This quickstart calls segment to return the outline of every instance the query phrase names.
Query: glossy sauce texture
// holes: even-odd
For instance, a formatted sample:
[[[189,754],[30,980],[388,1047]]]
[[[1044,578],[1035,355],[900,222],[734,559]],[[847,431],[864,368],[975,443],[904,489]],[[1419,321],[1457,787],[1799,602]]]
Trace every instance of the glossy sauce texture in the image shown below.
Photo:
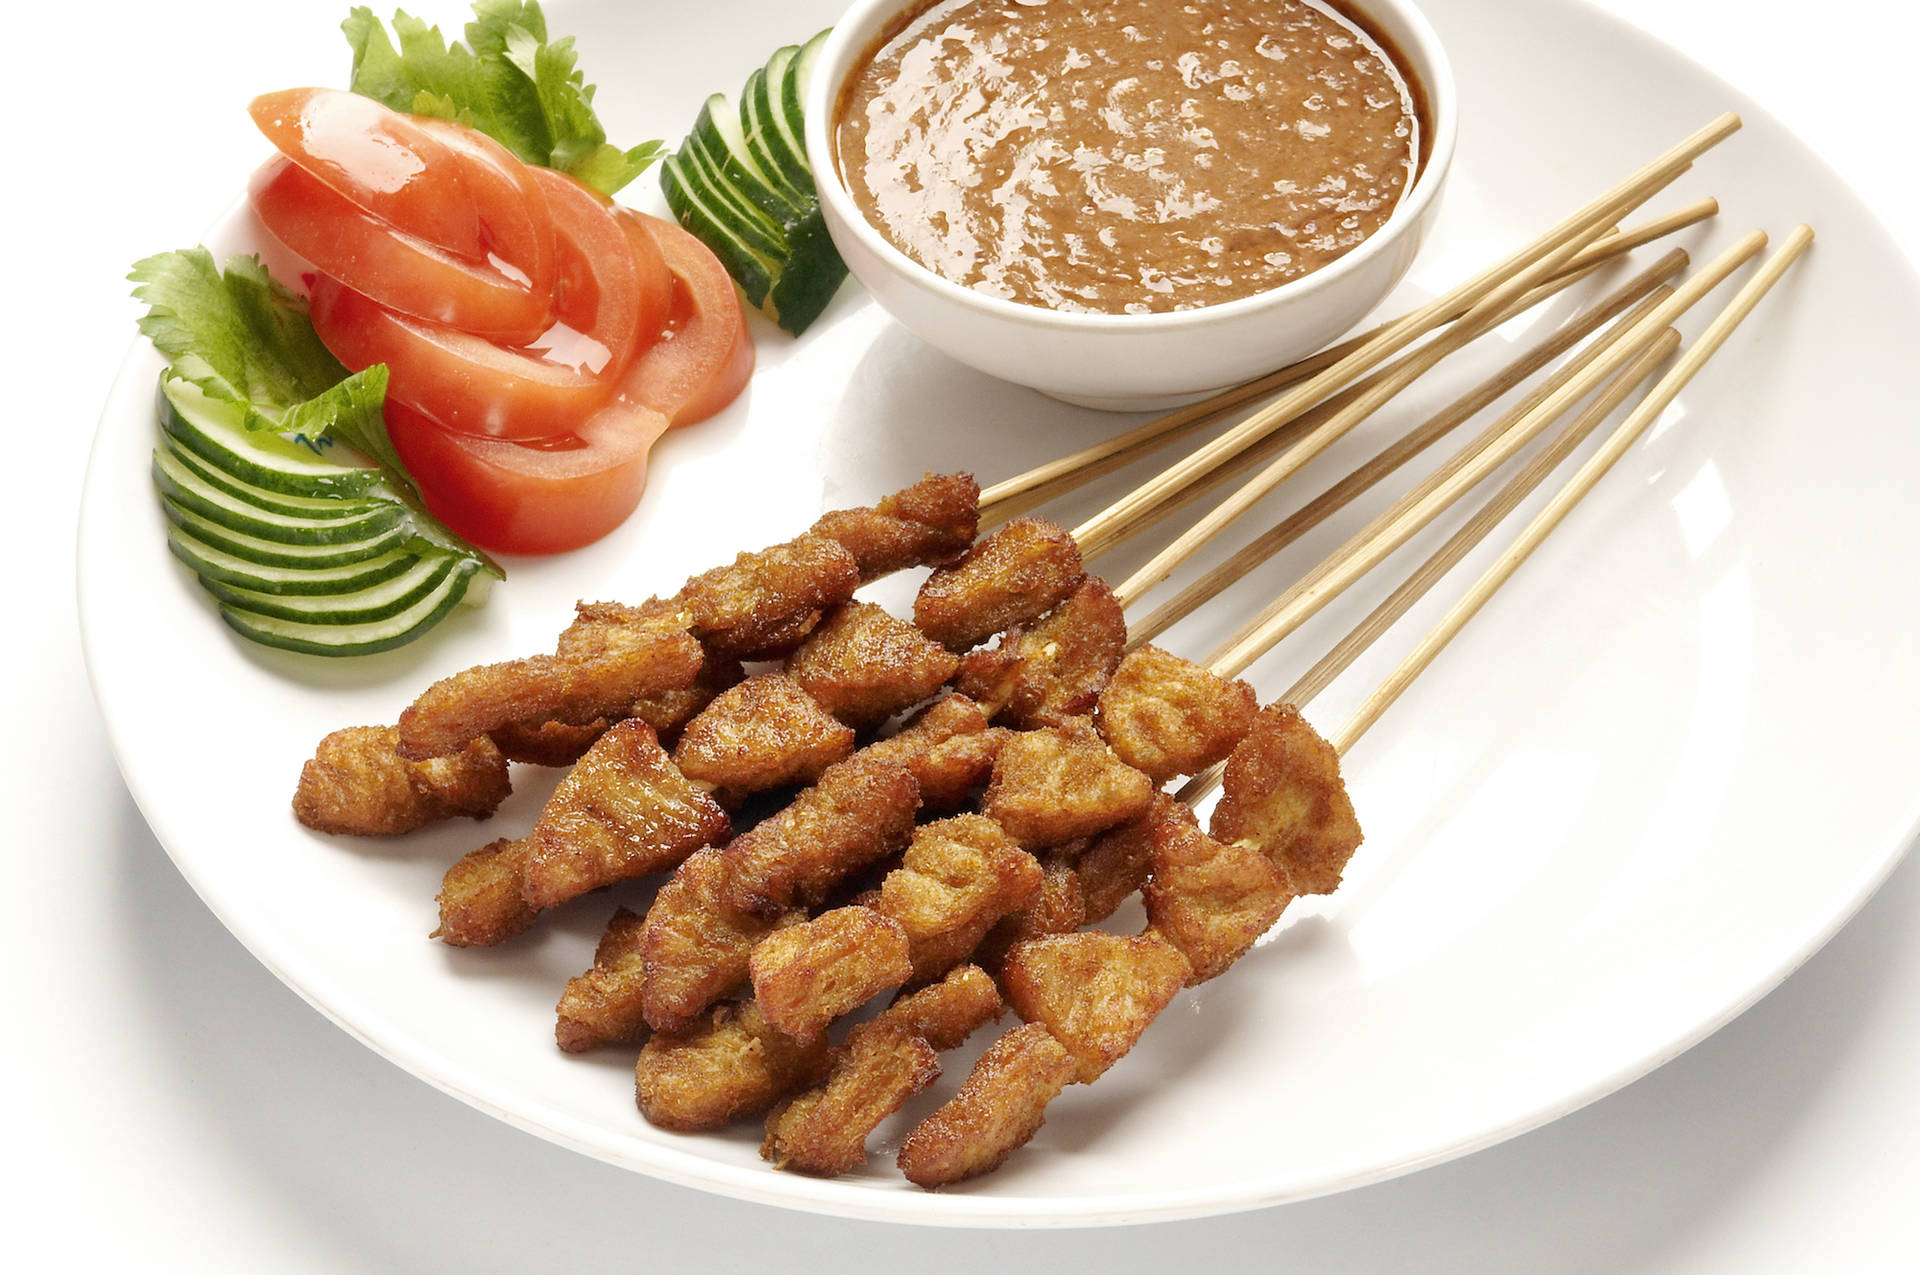
[[[1320,268],[1379,230],[1415,177],[1422,145],[1416,95],[1392,56],[1350,19],[1310,0],[940,0],[906,20],[850,76],[837,110],[834,141],[843,180],[868,220],[902,251],[945,278],[994,296],[1062,311],[1148,313],[1192,308],[1254,295]]]

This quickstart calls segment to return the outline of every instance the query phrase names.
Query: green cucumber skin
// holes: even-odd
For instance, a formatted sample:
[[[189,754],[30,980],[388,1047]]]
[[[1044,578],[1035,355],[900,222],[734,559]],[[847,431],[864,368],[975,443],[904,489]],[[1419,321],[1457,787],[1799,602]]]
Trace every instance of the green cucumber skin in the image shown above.
[[[425,634],[461,604],[479,570],[479,564],[471,559],[459,561],[452,576],[442,583],[430,608],[402,628],[388,625],[345,625],[335,626],[300,624],[263,616],[224,602],[219,607],[223,620],[237,632],[257,643],[293,652],[324,657],[341,657],[373,654],[403,646]]]
[[[236,500],[243,501],[269,513],[293,517],[332,520],[353,518],[381,504],[379,500],[354,497],[307,497],[284,494],[243,482],[185,448],[169,435],[161,434],[160,444],[171,458],[200,481]]]
[[[758,306],[765,300],[773,280],[771,263],[744,245],[737,236],[734,224],[713,211],[705,199],[705,188],[696,185],[684,175],[676,154],[663,162],[661,172],[662,190],[675,219],[705,243],[740,287],[751,305]]]
[[[197,539],[217,549],[263,565],[281,567],[331,567],[363,562],[398,547],[406,537],[404,528],[396,527],[369,539],[343,545],[313,546],[279,545],[236,533],[211,522],[163,497],[162,508],[169,521]]]
[[[219,601],[254,616],[314,625],[339,626],[363,626],[388,620],[411,609],[430,593],[435,592],[458,567],[458,560],[448,558],[426,564],[419,580],[388,598],[379,598],[382,586],[391,586],[389,581],[357,592],[309,598],[314,605],[303,607],[296,604],[301,598],[291,599],[203,580],[203,584]],[[395,582],[406,579],[403,573]]]
[[[767,67],[753,72],[741,94],[740,122],[749,151],[766,179],[789,203],[804,211],[810,203],[809,193],[789,180],[783,159],[774,149],[780,140],[772,116]]]
[[[798,45],[781,46],[745,83],[738,108],[721,93],[707,98],[679,151],[662,170],[662,189],[677,220],[715,253],[751,304],[764,310],[785,330],[797,336],[821,316],[848,272],[827,234],[804,144],[803,94],[831,28]]]
[[[290,495],[362,497],[380,485],[381,477],[377,469],[334,465],[315,459],[303,473],[276,468],[250,458],[220,439],[208,426],[196,423],[171,400],[169,388],[183,383],[163,381],[159,394],[158,413],[161,426],[168,437],[195,455],[247,483]],[[248,439],[256,452],[265,453],[274,444],[289,448],[293,446],[273,435],[264,435],[260,440]]]
[[[813,323],[832,300],[849,271],[833,244],[817,204],[812,215],[795,228],[790,243],[789,259],[770,290],[769,296],[781,326],[797,334]]]
[[[815,183],[805,150],[801,96],[804,89],[801,46],[788,46],[777,51],[768,64],[763,90],[766,98],[763,113],[771,127],[768,142],[788,182],[808,200],[817,200]]]
[[[784,236],[785,229],[806,212],[800,202],[775,186],[758,169],[757,163],[742,141],[740,146],[733,145],[721,131],[720,120],[725,120],[745,134],[736,110],[724,96],[715,94],[704,104],[688,143],[701,149],[721,182],[753,207]]]
[[[168,526],[168,549],[201,579],[203,585],[213,582],[257,593],[282,596],[316,596],[352,594],[403,574],[420,560],[420,555],[399,549],[381,557],[339,568],[305,570],[261,567],[200,541],[177,526]]]
[[[161,449],[155,449],[151,473],[156,486],[167,499],[230,531],[293,546],[357,543],[395,527],[404,520],[404,510],[396,505],[370,505],[357,517],[342,519],[294,519],[283,516],[258,517],[238,501],[212,499],[177,472],[180,467]]]

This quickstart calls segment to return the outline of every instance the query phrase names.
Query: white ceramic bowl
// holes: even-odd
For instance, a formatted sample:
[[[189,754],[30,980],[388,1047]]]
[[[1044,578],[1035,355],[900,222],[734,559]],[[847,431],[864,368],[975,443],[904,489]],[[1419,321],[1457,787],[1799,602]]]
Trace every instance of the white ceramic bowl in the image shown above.
[[[1323,346],[1355,324],[1392,290],[1412,265],[1456,149],[1457,99],[1450,67],[1431,25],[1408,0],[1356,0],[1355,6],[1399,48],[1427,95],[1432,135],[1428,160],[1406,197],[1381,229],[1333,264],[1265,293],[1194,310],[1146,315],[1067,314],[989,296],[941,278],[900,251],[864,218],[842,183],[829,138],[842,82],[891,22],[925,0],[855,0],[824,47],[805,101],[806,143],[830,234],[853,274],[892,316],[934,347],[979,370],[1078,404],[1114,410],[1147,410],[1187,402],[1276,369]]]

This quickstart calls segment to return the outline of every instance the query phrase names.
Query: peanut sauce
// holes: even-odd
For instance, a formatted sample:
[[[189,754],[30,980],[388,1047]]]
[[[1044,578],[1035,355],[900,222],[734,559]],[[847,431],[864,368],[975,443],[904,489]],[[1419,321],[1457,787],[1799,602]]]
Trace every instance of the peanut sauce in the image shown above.
[[[1317,0],[938,0],[904,19],[870,51],[843,87],[833,131],[837,162],[849,192],[872,225],[910,257],[947,279],[992,296],[1062,311],[1136,314],[1187,309],[1254,295],[1321,268],[1361,243],[1387,220],[1417,173],[1423,144],[1417,88],[1384,43],[1349,16]]]

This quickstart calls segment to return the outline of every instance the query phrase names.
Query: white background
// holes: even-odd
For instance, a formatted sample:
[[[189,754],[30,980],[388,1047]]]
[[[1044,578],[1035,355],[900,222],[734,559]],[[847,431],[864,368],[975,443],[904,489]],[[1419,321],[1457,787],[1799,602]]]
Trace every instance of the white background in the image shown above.
[[[323,1020],[250,958],[188,890],[140,820],[109,758],[78,655],[70,548],[93,417],[134,330],[121,273],[139,255],[196,240],[261,149],[232,86],[339,81],[341,0],[42,6],[12,24],[1,92],[13,138],[4,213],[15,488],[7,504],[18,598],[7,670],[7,871],[0,895],[0,1143],[6,1265],[21,1270],[365,1271],[798,1268],[803,1270],[1166,1269],[1753,1272],[1914,1270],[1920,1253],[1920,868],[1909,862],[1825,951],[1740,1020],[1652,1076],[1556,1124],[1465,1160],[1331,1199],[1223,1219],[1099,1233],[977,1234],[819,1220],[703,1196],[594,1163],[507,1128],[410,1078]],[[1694,56],[1799,130],[1886,218],[1911,251],[1920,244],[1911,83],[1920,15],[1887,0],[1842,7],[1679,0],[1607,0],[1606,6]]]

